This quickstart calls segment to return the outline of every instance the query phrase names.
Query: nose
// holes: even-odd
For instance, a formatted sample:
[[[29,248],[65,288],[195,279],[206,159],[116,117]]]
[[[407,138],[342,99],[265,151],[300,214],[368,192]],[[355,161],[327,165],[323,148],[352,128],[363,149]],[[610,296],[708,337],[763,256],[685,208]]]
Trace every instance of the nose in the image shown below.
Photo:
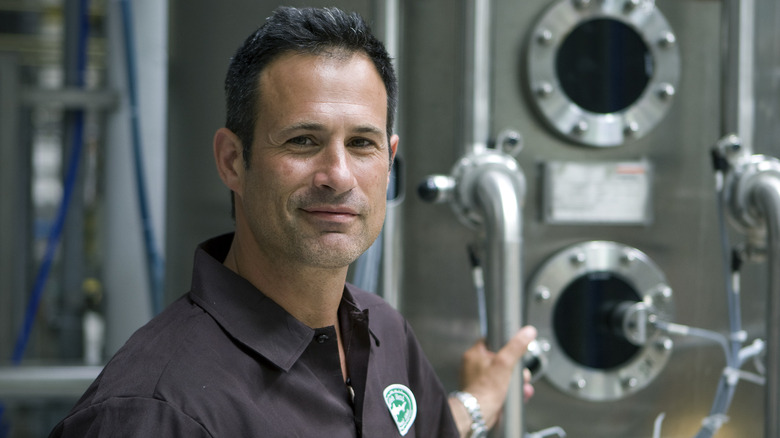
[[[346,147],[342,142],[338,141],[327,145],[318,155],[317,168],[314,177],[314,184],[316,187],[327,188],[337,193],[343,193],[348,191],[355,187],[356,183],[356,179],[354,173],[352,160]]]

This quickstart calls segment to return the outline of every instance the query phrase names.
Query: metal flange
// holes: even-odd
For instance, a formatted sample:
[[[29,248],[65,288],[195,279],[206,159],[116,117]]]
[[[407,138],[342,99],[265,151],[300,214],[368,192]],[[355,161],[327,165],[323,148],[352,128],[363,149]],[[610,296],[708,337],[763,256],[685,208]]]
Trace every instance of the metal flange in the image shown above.
[[[675,35],[665,18],[652,0],[602,0],[597,2],[580,0],[560,0],[552,5],[536,24],[529,39],[527,78],[532,101],[548,124],[564,137],[577,143],[598,147],[612,147],[622,145],[627,140],[640,138],[652,130],[669,110],[679,82],[680,66],[680,55]],[[650,55],[645,70],[649,69],[647,83],[641,95],[627,107],[617,110],[601,112],[586,109],[575,101],[564,91],[556,65],[560,50],[569,35],[578,28],[596,20],[608,20],[617,25],[634,31]]]
[[[630,325],[639,323],[637,314],[670,321],[673,315],[673,293],[660,269],[641,250],[618,243],[606,241],[590,241],[568,247],[555,254],[538,269],[528,287],[527,322],[537,328],[539,340],[548,344],[545,378],[558,389],[575,397],[592,401],[605,401],[623,398],[644,388],[661,372],[671,355],[672,340],[658,330],[633,330]],[[606,284],[622,289],[617,293],[605,293]],[[617,357],[613,353],[612,346],[618,346],[622,351]],[[601,353],[611,357],[598,357]]]

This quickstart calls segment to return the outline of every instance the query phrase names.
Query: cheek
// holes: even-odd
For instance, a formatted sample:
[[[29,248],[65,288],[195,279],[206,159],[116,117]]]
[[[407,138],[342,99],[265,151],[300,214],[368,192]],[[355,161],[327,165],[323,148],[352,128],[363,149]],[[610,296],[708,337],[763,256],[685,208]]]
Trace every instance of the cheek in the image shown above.
[[[387,168],[385,167],[381,170],[374,168],[367,172],[363,179],[364,183],[364,189],[367,194],[369,194],[374,202],[385,201],[388,183],[388,179]]]
[[[283,182],[280,178],[281,173],[276,169],[265,166],[255,166],[247,176],[246,181],[247,185],[245,190],[255,207],[255,212],[272,209],[277,199],[283,191]]]

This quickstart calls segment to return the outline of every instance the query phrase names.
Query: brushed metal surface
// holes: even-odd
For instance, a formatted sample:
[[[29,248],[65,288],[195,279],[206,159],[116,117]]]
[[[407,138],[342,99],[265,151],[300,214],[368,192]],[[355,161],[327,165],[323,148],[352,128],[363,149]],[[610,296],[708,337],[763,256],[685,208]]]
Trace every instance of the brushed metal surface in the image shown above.
[[[708,150],[720,135],[720,4],[714,1],[656,1],[675,33],[681,57],[680,83],[671,110],[647,136],[608,150],[595,150],[568,142],[547,128],[530,103],[524,76],[528,33],[550,2],[538,0],[518,1],[500,0],[494,4],[494,28],[492,134],[511,127],[522,134],[525,147],[517,157],[528,179],[524,237],[525,243],[524,277],[528,279],[549,255],[576,242],[607,239],[638,248],[657,263],[675,292],[676,322],[723,332],[728,329],[718,236],[713,177]],[[614,402],[587,402],[567,395],[541,380],[536,385],[536,394],[526,408],[526,425],[530,431],[558,424],[573,438],[627,438],[651,436],[656,415],[666,412],[662,437],[692,437],[708,412],[725,361],[719,346],[691,338],[674,338],[674,348],[665,368],[647,388]],[[478,338],[477,311],[468,273],[467,244],[476,238],[443,206],[431,206],[409,197],[405,206],[404,265],[404,310],[448,389],[456,387],[460,353]],[[426,175],[445,171],[458,158],[460,102],[460,11],[449,2],[429,0],[406,5],[404,93],[401,100],[406,122],[402,138],[408,162],[407,175],[412,186]],[[545,224],[540,217],[541,163],[551,160],[636,160],[642,157],[654,165],[652,222],[645,226],[573,226]],[[731,419],[721,430],[717,437],[763,436],[763,388],[741,382],[729,413]],[[750,338],[763,335],[764,266],[748,265],[743,275],[743,319]]]
[[[713,0],[656,0],[675,33],[681,61],[679,84],[671,110],[646,136],[609,149],[583,147],[567,141],[547,128],[530,103],[524,72],[530,31],[551,0],[495,0],[493,6],[493,51],[489,67],[492,75],[491,136],[509,127],[523,135],[524,147],[517,157],[528,181],[524,219],[524,278],[528,280],[548,256],[570,245],[587,240],[611,240],[640,249],[656,262],[675,292],[676,322],[723,332],[728,329],[717,229],[716,208],[709,149],[720,137],[720,2]],[[476,297],[472,289],[467,245],[480,237],[460,223],[447,205],[430,205],[418,199],[413,189],[428,175],[447,172],[460,157],[463,145],[465,16],[463,3],[447,0],[415,0],[401,3],[400,129],[406,194],[394,210],[404,225],[398,237],[399,276],[401,312],[408,318],[448,391],[457,388],[460,355],[479,338]],[[231,229],[228,195],[214,172],[210,149],[211,134],[223,123],[221,84],[228,60],[239,41],[277,5],[275,1],[171,1],[171,66],[169,134],[168,235],[168,299],[179,295],[188,288],[193,246],[204,237]],[[571,397],[541,380],[536,383],[536,395],[526,407],[526,423],[529,431],[560,424],[572,438],[649,438],[657,414],[666,412],[662,437],[693,437],[710,406],[724,362],[719,346],[696,339],[676,337],[672,354],[662,372],[644,389],[614,402],[591,402]],[[549,161],[632,160],[647,159],[653,164],[653,221],[647,225],[621,226],[550,225],[541,220],[541,163]],[[779,13],[775,0],[757,0],[758,55],[756,153],[779,155],[778,50],[780,46]],[[763,435],[763,389],[750,383],[740,383],[726,423],[717,438],[759,437]],[[764,265],[747,263],[743,272],[743,321],[749,337],[763,336],[767,277]],[[328,4],[354,9],[378,21],[376,1],[337,1]],[[206,35],[202,29],[221,29]]]

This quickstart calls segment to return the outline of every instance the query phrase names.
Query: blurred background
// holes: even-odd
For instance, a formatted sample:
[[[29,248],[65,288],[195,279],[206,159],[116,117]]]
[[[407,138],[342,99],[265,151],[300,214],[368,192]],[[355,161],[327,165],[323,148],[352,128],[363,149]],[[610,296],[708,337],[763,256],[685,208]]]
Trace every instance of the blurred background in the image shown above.
[[[540,332],[534,361],[536,396],[523,406],[510,404],[504,416],[534,437],[613,438],[662,437],[777,437],[780,318],[780,235],[780,97],[780,6],[776,0],[316,0],[283,2],[292,6],[335,6],[363,14],[394,57],[400,81],[399,157],[393,170],[385,229],[375,245],[350,270],[351,281],[384,297],[409,320],[447,390],[456,390],[461,353],[483,335],[496,347],[521,324],[534,324]],[[259,0],[0,0],[0,431],[0,437],[42,437],[65,415],[102,366],[136,329],[189,289],[193,253],[199,241],[232,230],[229,196],[213,165],[211,139],[224,120],[223,78],[230,58],[238,45],[282,2]],[[492,435],[519,436],[516,428],[507,426]]]

